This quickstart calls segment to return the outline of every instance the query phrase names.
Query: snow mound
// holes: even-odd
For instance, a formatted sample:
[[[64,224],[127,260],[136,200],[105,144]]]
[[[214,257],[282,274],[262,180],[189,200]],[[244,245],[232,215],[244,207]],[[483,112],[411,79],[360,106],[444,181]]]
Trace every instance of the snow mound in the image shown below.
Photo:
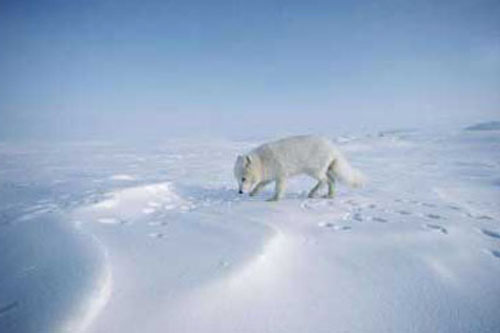
[[[177,194],[172,184],[167,182],[165,183],[152,184],[118,190],[110,193],[105,200],[101,201],[89,206],[79,209],[76,213],[77,218],[84,221],[92,220],[104,224],[121,224],[131,222],[144,216],[171,210],[180,210],[184,211],[192,208],[192,204]]]

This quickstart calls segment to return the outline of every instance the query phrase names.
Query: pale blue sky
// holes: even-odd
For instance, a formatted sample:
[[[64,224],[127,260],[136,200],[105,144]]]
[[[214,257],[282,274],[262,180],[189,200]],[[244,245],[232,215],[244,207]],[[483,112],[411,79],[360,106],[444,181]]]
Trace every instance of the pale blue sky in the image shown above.
[[[156,138],[171,136],[208,135],[233,137],[313,132],[335,135],[339,132],[399,127],[415,127],[448,124],[459,125],[471,122],[500,118],[500,1],[388,1],[110,1],[74,0],[46,1],[2,0],[0,7],[0,139],[59,139]]]

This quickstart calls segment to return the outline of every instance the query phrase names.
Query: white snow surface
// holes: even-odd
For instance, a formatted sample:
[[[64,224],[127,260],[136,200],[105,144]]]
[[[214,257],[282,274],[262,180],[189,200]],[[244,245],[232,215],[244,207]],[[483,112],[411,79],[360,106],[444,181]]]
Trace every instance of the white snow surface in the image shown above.
[[[0,263],[5,268],[0,279],[0,331],[17,332],[425,332],[500,332],[500,134],[493,132],[461,132],[435,135],[411,129],[343,140],[334,139],[353,165],[369,176],[367,185],[357,190],[338,185],[335,199],[306,199],[306,194],[315,181],[300,177],[291,181],[284,200],[272,204],[264,200],[272,195],[272,185],[256,198],[238,195],[231,171],[237,154],[246,152],[263,141],[172,140],[153,146],[125,146],[113,144],[0,145],[0,156],[4,162],[0,167]]]

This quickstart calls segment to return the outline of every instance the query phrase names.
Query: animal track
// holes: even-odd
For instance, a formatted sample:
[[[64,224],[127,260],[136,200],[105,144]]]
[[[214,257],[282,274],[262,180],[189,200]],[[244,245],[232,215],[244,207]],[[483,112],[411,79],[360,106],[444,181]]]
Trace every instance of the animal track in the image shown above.
[[[318,226],[326,228],[330,228],[336,231],[344,231],[352,229],[352,227],[348,226],[346,226],[336,225],[330,222],[320,222],[318,225]]]
[[[442,217],[440,215],[436,214],[426,214],[425,216],[432,219],[442,219]]]
[[[334,226],[334,224],[330,222],[322,222],[318,223],[318,226],[328,228],[330,228]]]
[[[300,205],[302,209],[311,210],[315,209],[315,205],[313,205],[306,200],[304,201],[300,204]]]
[[[149,236],[153,238],[159,238],[157,239],[163,238],[166,236],[162,233],[156,232],[158,233],[150,233]]]
[[[486,235],[490,237],[500,239],[500,233],[486,229],[482,229],[481,232]]]
[[[468,218],[473,218],[479,220],[494,220],[494,218],[490,216],[486,215],[476,215],[469,212],[465,214],[467,215],[466,216],[470,217]]]
[[[359,213],[355,213],[352,218],[354,220],[361,222],[364,220],[361,214]]]
[[[388,222],[388,220],[383,218],[377,217],[372,217],[372,220],[376,222],[379,222],[384,223]]]
[[[333,226],[333,229],[337,231],[345,231],[350,230],[353,228],[349,226],[341,226],[335,225],[337,226]]]
[[[448,233],[447,229],[439,225],[430,224],[426,224],[425,226],[430,229],[438,231],[444,234],[448,234]]]
[[[404,210],[400,210],[396,212],[400,214],[403,215],[411,215],[411,212]]]

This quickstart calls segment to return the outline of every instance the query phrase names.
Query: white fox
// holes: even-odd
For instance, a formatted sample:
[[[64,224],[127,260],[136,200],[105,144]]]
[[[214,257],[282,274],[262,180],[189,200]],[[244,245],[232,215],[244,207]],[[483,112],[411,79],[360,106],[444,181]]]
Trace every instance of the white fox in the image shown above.
[[[234,168],[234,174],[239,186],[239,193],[249,192],[250,196],[254,196],[265,186],[274,181],[276,182],[274,196],[268,200],[273,201],[279,200],[284,192],[287,178],[304,173],[319,181],[311,190],[307,196],[314,197],[317,192],[323,185],[328,184],[328,193],[326,197],[330,198],[334,197],[334,185],[336,177],[354,188],[364,184],[364,176],[360,171],[351,167],[343,155],[328,139],[314,136],[295,136],[264,144],[254,149],[247,154],[238,156]]]

